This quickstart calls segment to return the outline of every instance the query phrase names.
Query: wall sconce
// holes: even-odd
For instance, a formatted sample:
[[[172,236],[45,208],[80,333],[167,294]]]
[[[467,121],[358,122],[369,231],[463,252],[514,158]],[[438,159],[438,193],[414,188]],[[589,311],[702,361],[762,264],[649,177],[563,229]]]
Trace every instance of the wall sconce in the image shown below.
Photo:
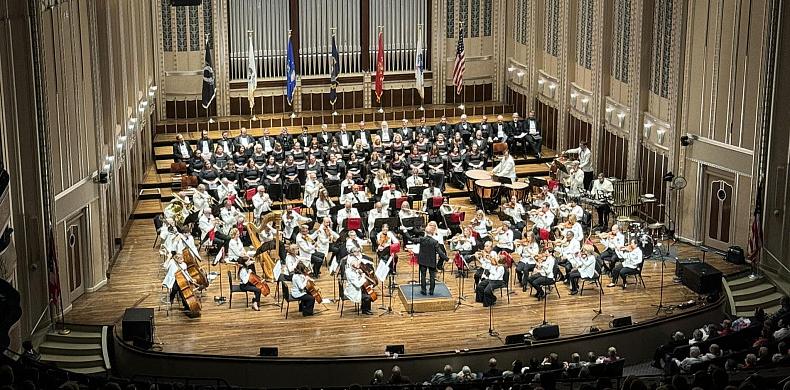
[[[657,135],[657,140],[659,144],[663,145],[664,143],[665,135],[667,131],[667,129],[663,128],[659,128],[656,133]]]
[[[545,81],[542,77],[538,79],[537,83],[541,86],[543,86],[545,82]]]
[[[575,107],[578,95],[579,94],[575,91],[572,91],[570,94],[570,99],[571,105]]]
[[[625,113],[621,111],[617,115],[618,120],[617,125],[618,127],[622,128],[623,126],[624,119],[626,115]]]
[[[127,126],[128,132],[128,133],[132,133],[135,131],[138,121],[138,119],[136,118],[130,118]]]
[[[548,85],[549,91],[548,96],[552,98],[555,98],[555,91],[557,87],[557,85],[553,82]]]
[[[643,126],[643,138],[648,139],[649,139],[650,135],[651,128],[653,127],[653,123],[650,121],[646,121]]]
[[[605,117],[607,122],[611,122],[612,118],[612,113],[614,110],[615,109],[611,106],[607,105],[605,109]]]
[[[509,73],[513,73],[514,72],[516,68],[512,65],[508,67],[507,70]]]
[[[581,99],[582,106],[582,110],[580,110],[586,114],[587,112],[588,105],[589,101],[589,98],[586,96]]]

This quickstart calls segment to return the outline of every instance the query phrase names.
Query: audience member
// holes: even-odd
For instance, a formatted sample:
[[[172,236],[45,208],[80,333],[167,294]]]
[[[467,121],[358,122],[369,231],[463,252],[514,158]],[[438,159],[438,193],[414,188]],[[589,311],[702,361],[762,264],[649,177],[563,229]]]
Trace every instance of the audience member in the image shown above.
[[[437,373],[431,378],[430,382],[433,384],[447,384],[455,382],[457,379],[458,374],[454,372],[452,366],[448,364],[444,366],[443,371]]]
[[[496,377],[498,377],[502,375],[502,371],[501,370],[497,368],[497,360],[493,357],[489,359],[488,366],[489,367],[487,371],[483,373],[483,378]]]
[[[460,372],[458,373],[457,378],[460,381],[471,381],[476,379],[476,375],[472,372],[469,366],[463,366]]]
[[[691,368],[696,364],[703,362],[703,359],[700,357],[701,353],[699,346],[691,346],[689,352],[689,357],[687,357],[681,361],[673,358],[673,360],[677,365],[683,373],[687,373],[691,372]]]
[[[411,382],[409,376],[402,375],[401,370],[398,365],[393,366],[391,371],[391,375],[388,382],[390,384],[410,384]]]
[[[385,384],[386,382],[383,372],[380,368],[374,372],[374,373],[373,377],[370,383],[371,384],[373,385],[378,384]]]
[[[787,320],[783,319],[779,319],[777,324],[778,328],[773,334],[774,341],[781,341],[790,335],[790,321],[785,321]]]

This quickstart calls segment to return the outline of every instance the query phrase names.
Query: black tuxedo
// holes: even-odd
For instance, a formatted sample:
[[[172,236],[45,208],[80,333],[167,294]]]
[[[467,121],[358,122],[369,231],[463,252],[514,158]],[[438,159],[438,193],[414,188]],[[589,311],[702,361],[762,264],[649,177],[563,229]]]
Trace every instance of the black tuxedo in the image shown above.
[[[429,236],[417,237],[413,237],[406,231],[402,232],[406,240],[419,245],[419,252],[417,256],[420,274],[421,293],[425,295],[426,287],[426,272],[430,273],[430,288],[427,292],[433,295],[435,287],[435,283],[436,271],[444,262],[448,260],[444,247],[437,241]],[[440,260],[440,262],[437,262],[437,255]]]
[[[300,134],[297,138],[297,140],[302,146],[302,147],[306,149],[310,147],[312,141],[312,137],[310,134],[302,133],[304,134]]]
[[[328,146],[330,145],[333,138],[333,136],[327,132],[323,132],[316,136],[319,141],[319,144],[323,146]]]
[[[528,118],[524,121],[523,126],[523,131],[527,134],[525,138],[527,143],[529,144],[536,156],[539,156],[541,152],[542,142],[541,127],[540,123],[538,119],[533,117],[534,118]],[[530,129],[530,121],[534,121],[536,132],[534,135],[529,133]]]
[[[366,140],[367,144],[367,145],[371,145],[372,141],[370,131],[366,130],[358,130],[353,136],[354,139],[364,139],[363,144],[364,144]]]
[[[481,122],[481,123],[475,126],[475,131],[480,130],[482,134],[484,139],[488,139],[488,138],[493,131],[493,127],[491,123],[485,122],[486,123]]]
[[[249,135],[239,135],[234,139],[236,147],[243,146],[243,144],[242,140],[246,140],[247,144],[246,148],[250,149],[252,148],[255,142],[255,138]]]
[[[460,133],[463,139],[467,142],[475,131],[474,127],[471,123],[467,122],[465,123],[466,127],[464,127],[464,122],[456,124],[454,131]]]
[[[427,138],[425,139],[430,139],[432,131],[431,132],[431,127],[427,125],[423,125],[415,128],[415,133],[416,131],[417,135],[422,134]]]
[[[384,129],[379,129],[378,134],[381,138],[382,143],[390,143],[393,141],[394,135],[395,134],[391,128],[387,128],[386,130]],[[387,141],[384,140],[383,135],[386,131],[389,137],[389,140]]]
[[[434,126],[434,127],[431,135],[434,140],[439,133],[444,134],[445,138],[448,138],[450,132],[452,128],[452,126],[448,124],[442,124],[440,123]]]
[[[273,151],[276,140],[270,136],[262,136],[258,141],[258,142],[263,148],[264,152],[268,152],[266,148],[266,143],[268,142],[271,149]]]
[[[282,146],[284,150],[291,150],[293,145],[293,137],[289,134],[282,134],[278,136],[277,135],[277,140]]]
[[[416,135],[414,129],[413,129],[409,127],[402,128],[404,127],[401,127],[397,129],[397,131],[402,137],[404,142],[407,143],[411,143],[415,141],[416,139]]]
[[[338,145],[341,149],[350,149],[353,147],[354,143],[354,137],[352,133],[347,131],[346,131],[345,135],[347,135],[347,143],[345,146],[342,141],[344,133],[340,132],[337,133],[335,137],[337,141]]]
[[[197,143],[197,149],[201,154],[204,153],[204,148],[208,149],[209,153],[213,153],[214,152],[214,148],[212,140],[208,138],[201,138]]]
[[[187,141],[183,141],[181,143],[177,142],[173,144],[173,151],[174,161],[177,162],[185,161],[189,160],[192,156],[192,149]],[[183,143],[187,148],[187,155],[181,155],[181,144]]]
[[[232,154],[235,150],[235,143],[234,139],[230,138],[223,138],[217,141],[217,145],[222,146],[225,153],[228,154]]]

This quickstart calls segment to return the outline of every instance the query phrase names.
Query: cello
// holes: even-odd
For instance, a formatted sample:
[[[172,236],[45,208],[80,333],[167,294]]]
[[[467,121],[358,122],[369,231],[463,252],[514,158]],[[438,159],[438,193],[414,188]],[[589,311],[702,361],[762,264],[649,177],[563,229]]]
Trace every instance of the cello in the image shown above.
[[[201,305],[192,288],[192,287],[182,271],[178,271],[175,276],[178,287],[189,309],[186,313],[187,317],[194,318],[200,317]]]
[[[254,273],[250,273],[248,282],[253,285],[260,289],[263,296],[267,296],[271,293],[270,288],[266,282],[259,276]]]
[[[312,279],[308,279],[307,282],[305,289],[307,293],[314,297],[316,303],[322,303],[322,297],[320,293],[320,289],[316,286],[314,281]]]
[[[371,301],[375,302],[378,297],[375,287],[378,285],[379,281],[375,274],[375,273],[371,264],[361,263],[359,269],[366,280],[361,288],[365,290],[370,297]]]

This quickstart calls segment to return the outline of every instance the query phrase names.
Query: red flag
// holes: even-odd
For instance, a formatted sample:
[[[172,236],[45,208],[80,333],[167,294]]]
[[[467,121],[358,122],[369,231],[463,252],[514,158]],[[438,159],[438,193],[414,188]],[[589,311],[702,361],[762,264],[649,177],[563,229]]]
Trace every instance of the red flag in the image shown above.
[[[59,272],[56,248],[54,235],[51,225],[48,230],[48,249],[47,257],[48,279],[48,287],[50,303],[57,303],[59,300],[61,292],[59,277]]]
[[[383,31],[379,31],[378,37],[377,52],[376,70],[375,83],[375,91],[377,103],[381,103],[381,97],[383,92],[384,70],[384,58],[383,35]]]

